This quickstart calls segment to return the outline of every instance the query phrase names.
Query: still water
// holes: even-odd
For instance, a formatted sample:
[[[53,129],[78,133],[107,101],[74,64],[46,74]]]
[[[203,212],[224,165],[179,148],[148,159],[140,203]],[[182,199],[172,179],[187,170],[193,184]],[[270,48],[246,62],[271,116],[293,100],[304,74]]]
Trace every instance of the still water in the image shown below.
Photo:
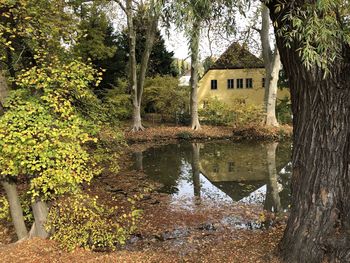
[[[170,195],[173,204],[198,201],[202,200],[219,203],[229,203],[238,202],[247,204],[262,204],[266,210],[279,211],[288,209],[290,194],[290,169],[291,143],[278,143],[242,142],[236,143],[229,141],[220,142],[190,143],[186,142],[150,148],[143,152],[134,152],[135,167],[142,170],[153,180],[162,184],[161,191]]]

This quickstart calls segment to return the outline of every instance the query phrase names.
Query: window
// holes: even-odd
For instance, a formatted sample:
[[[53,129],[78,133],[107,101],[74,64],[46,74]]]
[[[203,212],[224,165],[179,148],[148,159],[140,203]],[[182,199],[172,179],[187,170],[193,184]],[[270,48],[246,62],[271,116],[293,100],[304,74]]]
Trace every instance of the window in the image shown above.
[[[211,88],[212,90],[216,90],[217,88],[217,80],[211,80]]]
[[[265,78],[262,78],[262,87],[265,88]]]
[[[234,79],[228,79],[227,82],[227,88],[230,89],[234,89]]]
[[[247,78],[246,81],[246,88],[253,88],[253,79],[251,78]]]
[[[243,87],[243,79],[237,79],[237,89],[242,89]]]
[[[213,173],[219,173],[219,165],[218,164],[214,164],[213,167]]]
[[[228,172],[233,172],[234,170],[234,162],[228,162]]]

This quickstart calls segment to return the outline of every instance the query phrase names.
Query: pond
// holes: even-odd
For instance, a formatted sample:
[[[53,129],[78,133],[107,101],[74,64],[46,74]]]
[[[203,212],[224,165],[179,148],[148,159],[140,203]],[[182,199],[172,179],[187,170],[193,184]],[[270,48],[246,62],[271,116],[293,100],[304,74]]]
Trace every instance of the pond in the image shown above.
[[[288,209],[290,194],[291,146],[290,142],[280,143],[242,142],[221,141],[217,142],[192,143],[184,142],[149,148],[143,152],[134,152],[134,165],[136,169],[143,170],[148,177],[162,185],[160,191],[170,195],[172,206],[190,207],[201,201],[216,203],[238,203],[263,205],[264,209],[275,212]]]

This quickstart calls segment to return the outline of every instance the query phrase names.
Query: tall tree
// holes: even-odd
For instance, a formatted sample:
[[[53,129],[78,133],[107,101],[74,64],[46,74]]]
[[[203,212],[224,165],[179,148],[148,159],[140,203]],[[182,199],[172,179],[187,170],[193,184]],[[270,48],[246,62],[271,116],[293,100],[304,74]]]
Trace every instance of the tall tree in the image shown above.
[[[215,21],[220,21],[221,24],[220,29],[225,28],[230,33],[234,27],[234,17],[232,14],[240,1],[222,0],[211,1],[207,0],[181,0],[179,1],[173,1],[173,5],[171,5],[174,14],[172,18],[178,28],[184,31],[188,39],[191,61],[191,125],[192,129],[197,130],[201,129],[198,113],[198,91],[199,69],[199,45],[201,37],[201,30]],[[226,14],[231,13],[231,16]]]
[[[41,85],[45,82],[45,88],[52,87],[47,82],[52,81],[52,76],[43,76],[43,71],[38,70],[38,74],[30,81],[20,82],[35,71],[36,65],[47,65],[49,69],[53,69],[44,62],[57,62],[53,57],[64,57],[65,51],[62,41],[69,41],[76,31],[75,22],[70,13],[64,12],[66,5],[64,1],[58,0],[44,0],[40,1],[28,0],[17,0],[13,1],[1,1],[0,6],[0,50],[1,74],[0,78],[1,112],[0,124],[1,128],[0,157],[0,180],[5,190],[10,206],[10,210],[19,240],[26,237],[28,233],[24,224],[22,208],[20,204],[15,184],[18,178],[33,179],[29,182],[35,184],[33,178],[40,174],[44,176],[38,181],[45,182],[45,176],[41,172],[39,158],[46,154],[44,150],[45,147],[38,142],[45,137],[45,130],[41,125],[46,121],[51,121],[50,117],[44,114],[46,108],[38,105],[34,94],[46,97],[42,100],[47,103],[58,95],[58,88],[54,96],[45,96],[45,92],[39,91]],[[34,218],[34,223],[30,235],[35,236],[47,237],[47,232],[44,226],[47,213],[47,206],[43,199],[42,193],[34,196],[35,186],[31,189],[32,197],[32,207]],[[7,81],[2,70],[6,70],[12,78],[11,82],[23,87],[12,92],[8,103],[4,102],[7,92]],[[50,129],[50,136],[55,137],[55,130],[59,125],[55,123],[47,124]],[[18,72],[22,69],[27,69],[26,73],[22,73],[22,79],[18,79]],[[53,108],[61,108],[60,114],[69,103]],[[38,166],[29,164],[31,158]],[[46,184],[43,192],[50,191]],[[29,156],[36,151],[34,159]],[[72,134],[72,125],[67,133]],[[50,170],[47,164],[40,163],[45,167]],[[56,102],[64,103],[60,98]],[[54,171],[49,176],[54,177]],[[53,179],[49,184],[54,185]],[[52,140],[50,145],[54,147]],[[31,145],[25,151],[26,146]],[[67,90],[62,91],[65,95]],[[69,83],[74,80],[70,78]],[[45,156],[46,161],[50,159]],[[35,70],[30,71],[30,67]],[[39,146],[33,143],[37,142]]]
[[[259,30],[260,35],[261,39],[263,59],[266,72],[265,83],[265,94],[264,98],[265,108],[265,126],[278,126],[278,122],[276,116],[276,111],[277,87],[281,65],[280,57],[278,49],[276,44],[273,52],[270,43],[270,36],[269,38],[270,30],[270,23],[269,10],[266,5],[262,4],[261,12],[262,24],[261,30]]]
[[[292,191],[291,210],[286,229],[279,247],[282,258],[287,262],[307,262],[311,263],[330,262],[350,262],[350,241],[349,237],[350,227],[350,182],[349,178],[350,160],[350,76],[350,41],[349,34],[350,26],[348,17],[350,12],[348,2],[339,0],[311,1],[304,0],[288,1],[273,0],[265,1],[269,8],[276,34],[277,43],[283,65],[289,80],[292,104],[294,133],[293,138],[292,179]]]
[[[146,74],[147,77],[154,77],[158,75],[164,76],[165,75],[174,75],[174,67],[172,66],[174,53],[167,51],[164,40],[159,30],[158,29],[155,35],[154,44],[150,55],[147,73]],[[118,35],[117,44],[117,49],[116,56],[118,56],[120,60],[120,68],[124,70],[119,73],[119,77],[124,77],[127,73],[126,69],[128,56],[129,44],[128,38],[128,34],[127,29]],[[145,39],[144,37],[147,31],[145,27],[144,22],[141,15],[137,15],[136,40],[136,58],[137,64],[141,63],[142,54],[144,50],[145,43]]]
[[[126,14],[129,43],[129,80],[133,98],[133,120],[132,131],[137,131],[144,130],[141,120],[141,105],[143,89],[145,79],[150,55],[152,49],[160,15],[164,1],[160,0],[151,0],[146,3],[142,2],[136,7],[137,3],[131,0],[115,0]],[[145,37],[145,44],[139,69],[137,69],[136,50],[137,41],[136,36],[135,18],[136,14],[135,9],[137,10],[141,8],[145,8],[145,17],[144,21],[147,26],[147,31]]]

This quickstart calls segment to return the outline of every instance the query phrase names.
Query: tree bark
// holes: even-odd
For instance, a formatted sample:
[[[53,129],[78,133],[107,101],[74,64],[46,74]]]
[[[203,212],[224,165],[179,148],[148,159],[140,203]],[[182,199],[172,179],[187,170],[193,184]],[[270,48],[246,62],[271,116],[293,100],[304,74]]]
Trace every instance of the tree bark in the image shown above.
[[[267,96],[266,105],[266,120],[265,125],[268,126],[279,126],[279,124],[276,117],[276,104],[278,84],[279,74],[281,64],[279,52],[277,47],[275,47],[275,49],[273,57],[271,71],[267,74],[269,74],[267,87],[264,92],[267,92],[266,98]]]
[[[17,190],[15,184],[3,180],[1,183],[6,193],[7,199],[9,203],[10,209],[11,218],[17,235],[18,240],[20,240],[28,237],[28,233],[27,228],[26,228],[24,219],[22,206],[21,206]]]
[[[285,232],[279,247],[281,257],[287,262],[306,262],[310,263],[333,262],[350,262],[350,243],[349,239],[350,227],[350,182],[349,178],[350,140],[350,73],[350,55],[348,45],[344,45],[342,56],[330,69],[330,73],[325,79],[323,70],[316,66],[309,70],[304,67],[298,52],[299,45],[297,41],[291,42],[291,48],[286,48],[283,36],[276,34],[277,42],[283,65],[289,78],[292,104],[294,133],[293,138],[292,177],[291,185],[292,189],[291,209]],[[283,26],[282,17],[295,6],[286,4],[282,13],[274,13],[276,1],[270,1],[269,5],[271,18],[276,26]],[[305,1],[300,1],[293,4],[299,5]]]
[[[46,239],[49,235],[49,234],[45,227],[45,224],[47,220],[48,212],[48,208],[46,203],[40,200],[36,200],[32,205],[32,209],[34,217],[34,222],[29,234],[30,237],[40,237]]]
[[[270,23],[269,10],[266,5],[262,4],[262,9],[261,13],[262,19],[262,27],[259,33],[261,38],[263,58],[266,73],[265,82],[265,93],[264,97],[265,109],[265,120],[264,122],[266,126],[279,126],[276,116],[276,110],[277,86],[279,77],[279,73],[281,65],[280,58],[277,46],[276,45],[273,53],[271,49],[269,35],[270,29]]]
[[[276,168],[276,151],[278,144],[277,142],[272,142],[274,143],[271,143],[266,146],[267,152],[268,172],[269,176],[268,178],[266,195],[265,206],[264,208],[269,211],[274,212],[280,212],[281,210],[281,205],[279,193],[278,188],[278,176]]]
[[[191,126],[193,130],[200,130],[201,128],[199,121],[198,110],[198,80],[199,58],[199,44],[201,25],[199,19],[194,19],[193,24],[190,41],[191,61],[191,98],[190,102],[191,110]]]

